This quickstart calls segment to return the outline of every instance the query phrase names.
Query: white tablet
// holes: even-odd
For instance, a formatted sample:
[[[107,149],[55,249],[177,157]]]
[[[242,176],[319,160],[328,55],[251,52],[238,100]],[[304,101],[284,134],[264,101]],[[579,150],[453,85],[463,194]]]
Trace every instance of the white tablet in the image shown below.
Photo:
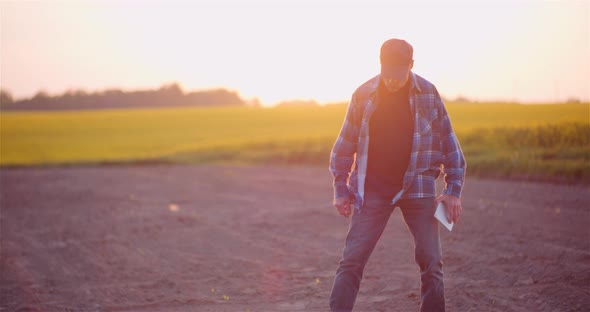
[[[454,224],[454,222],[449,222],[447,218],[447,211],[446,207],[443,202],[439,202],[437,205],[435,212],[434,217],[439,220],[441,224],[445,226],[449,231],[452,231]]]

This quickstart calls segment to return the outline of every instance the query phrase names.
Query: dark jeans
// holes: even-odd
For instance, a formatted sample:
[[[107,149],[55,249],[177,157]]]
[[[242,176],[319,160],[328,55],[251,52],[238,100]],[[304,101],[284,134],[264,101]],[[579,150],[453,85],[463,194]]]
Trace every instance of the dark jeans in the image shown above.
[[[329,303],[332,311],[352,311],[357,295],[365,266],[391,215],[396,205],[400,207],[404,220],[414,238],[415,252],[415,260],[420,267],[421,279],[421,303],[420,312],[434,312],[445,311],[442,254],[438,228],[438,221],[433,217],[436,205],[433,197],[416,199],[402,199],[393,207],[388,200],[372,194],[367,194],[362,212],[354,211],[346,239],[343,256],[336,274]]]

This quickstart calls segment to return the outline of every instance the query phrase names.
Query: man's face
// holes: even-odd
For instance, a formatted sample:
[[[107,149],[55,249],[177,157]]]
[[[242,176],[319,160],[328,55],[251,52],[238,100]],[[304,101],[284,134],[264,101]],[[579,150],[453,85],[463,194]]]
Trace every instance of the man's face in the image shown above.
[[[389,75],[382,71],[381,78],[385,86],[389,92],[395,92],[401,89],[408,81],[410,72],[413,67],[413,60],[405,71],[397,75]]]

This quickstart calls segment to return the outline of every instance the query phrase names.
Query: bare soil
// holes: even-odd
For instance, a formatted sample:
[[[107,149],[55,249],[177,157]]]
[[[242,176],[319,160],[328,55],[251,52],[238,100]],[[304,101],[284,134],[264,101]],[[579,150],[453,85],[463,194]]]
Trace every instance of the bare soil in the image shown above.
[[[349,219],[339,216],[331,206],[331,178],[326,168],[310,167],[198,166],[153,165],[43,168],[2,168],[0,172],[1,255],[0,270],[0,311],[327,311],[328,296],[342,250]],[[590,306],[590,189],[586,186],[476,179],[467,179],[463,197],[464,214],[452,233],[441,227],[448,311],[588,311]],[[367,265],[355,311],[417,311],[419,304],[419,272],[413,258],[413,241],[397,209]]]

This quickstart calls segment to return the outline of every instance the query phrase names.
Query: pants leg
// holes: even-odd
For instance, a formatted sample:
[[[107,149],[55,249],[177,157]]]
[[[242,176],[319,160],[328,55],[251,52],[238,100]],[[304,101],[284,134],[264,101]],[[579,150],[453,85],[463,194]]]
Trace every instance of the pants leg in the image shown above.
[[[439,234],[438,221],[433,217],[436,206],[436,203],[433,197],[428,198],[410,199],[406,199],[399,202],[403,217],[414,239],[415,249],[415,260],[420,267],[421,279],[421,304],[420,311],[425,312],[445,312],[445,307],[442,253]]]
[[[335,277],[329,302],[332,311],[352,311],[359,290],[364,268],[376,244],[381,236],[391,214],[394,208],[389,204],[388,200],[375,198],[367,194],[362,212],[358,213],[354,210],[346,239],[343,255],[341,260]]]

